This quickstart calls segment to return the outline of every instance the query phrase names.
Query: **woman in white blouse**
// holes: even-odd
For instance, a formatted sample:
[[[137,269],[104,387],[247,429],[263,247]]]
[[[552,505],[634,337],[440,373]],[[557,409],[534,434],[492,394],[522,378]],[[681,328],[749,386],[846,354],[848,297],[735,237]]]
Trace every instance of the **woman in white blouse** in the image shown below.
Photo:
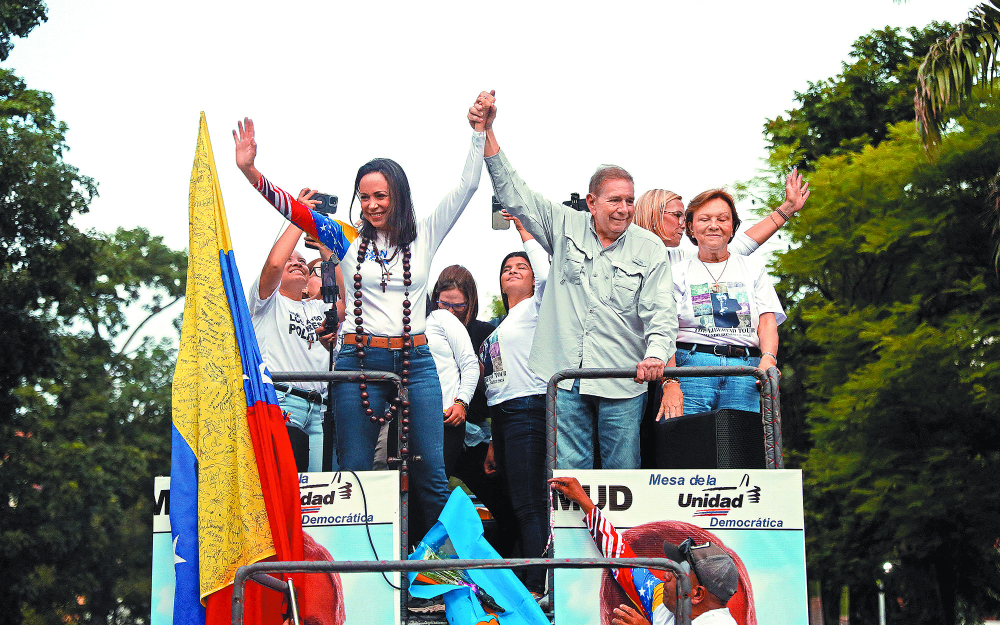
[[[524,244],[525,252],[513,252],[506,257],[501,265],[500,284],[503,301],[508,313],[498,328],[482,345],[479,356],[484,368],[487,401],[491,410],[493,434],[493,456],[497,469],[505,475],[514,511],[520,527],[524,555],[529,558],[542,557],[546,547],[548,498],[545,477],[545,405],[546,381],[532,371],[528,361],[549,265],[548,255],[523,227],[518,219],[511,217]],[[545,569],[531,569],[525,572],[524,586],[537,598],[544,592]]]

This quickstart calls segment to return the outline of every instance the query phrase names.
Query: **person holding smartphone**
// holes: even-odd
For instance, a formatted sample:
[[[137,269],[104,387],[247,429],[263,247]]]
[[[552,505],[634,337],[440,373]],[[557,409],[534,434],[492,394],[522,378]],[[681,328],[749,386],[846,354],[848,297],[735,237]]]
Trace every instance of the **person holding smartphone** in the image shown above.
[[[306,296],[309,278],[309,268],[302,254],[295,248],[304,231],[292,224],[285,229],[272,247],[260,275],[249,289],[247,300],[253,326],[259,341],[263,361],[270,371],[329,371],[330,351],[334,331],[324,332],[325,313],[329,305]],[[320,382],[298,382],[278,393],[279,405],[288,424],[308,435],[308,459],[302,459],[301,454],[296,454],[298,471],[321,471],[323,462],[323,400],[327,394],[327,384]],[[333,471],[338,469],[337,458],[333,457]]]

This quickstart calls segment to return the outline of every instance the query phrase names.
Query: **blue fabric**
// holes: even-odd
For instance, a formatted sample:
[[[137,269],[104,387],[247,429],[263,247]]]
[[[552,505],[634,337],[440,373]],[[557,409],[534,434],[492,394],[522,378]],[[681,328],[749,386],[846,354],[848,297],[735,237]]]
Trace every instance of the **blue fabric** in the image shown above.
[[[530,558],[544,557],[548,530],[548,492],[545,479],[546,473],[545,394],[512,399],[491,407],[494,453],[498,468],[506,478],[512,506],[520,528],[524,556]],[[546,573],[545,568],[529,569],[524,574],[525,584],[530,591],[543,593]]]
[[[751,376],[728,376],[726,377],[684,377],[680,378],[684,401],[683,408],[684,414],[691,414],[726,408],[742,410],[750,412],[761,412],[760,395],[755,385],[755,378]],[[760,357],[728,357],[679,349],[676,353],[677,367],[732,366],[757,367],[760,361]]]
[[[324,430],[323,423],[325,406],[285,392],[278,392],[278,402],[289,423],[306,433],[309,437],[309,459],[308,472],[322,472],[324,437]],[[331,471],[340,471],[336,450],[334,448]]]
[[[500,625],[549,625],[548,620],[534,599],[510,569],[492,570],[471,570],[466,572],[475,584],[484,590],[504,609],[503,613],[494,615],[485,611],[472,590],[468,586],[414,584],[416,573],[409,573],[411,595],[415,597],[432,598],[443,594],[449,625],[472,625],[494,621]],[[461,489],[454,489],[437,522],[425,536],[409,559],[422,560],[429,545],[436,550],[450,538],[456,557],[464,559],[501,559],[483,536],[482,523],[468,495]]]
[[[205,609],[200,600],[198,508],[197,458],[179,431],[172,424],[171,471],[171,492],[173,500],[170,510],[170,517],[173,542],[175,577],[175,589],[173,613],[173,623],[180,625],[203,625],[205,621]]]
[[[441,388],[433,358],[428,347],[424,345],[411,349],[409,370],[410,432],[408,445],[411,455],[419,455],[422,460],[410,462],[410,533],[414,538],[419,537],[435,523],[448,498],[448,482],[445,472],[443,449],[444,426]],[[337,455],[342,470],[368,471],[373,469],[374,452],[380,428],[379,423],[372,423],[362,407],[358,383],[339,383],[336,390]],[[365,348],[364,370],[402,373],[403,351],[370,347]],[[367,386],[370,404],[376,416],[384,415],[389,399],[395,396],[396,388],[390,383],[370,382]],[[343,345],[336,363],[336,371],[360,371],[356,345]]]
[[[600,451],[601,469],[638,469],[640,465],[639,427],[647,399],[647,393],[626,399],[612,399],[579,393],[580,380],[576,379],[570,391],[560,389],[557,396],[557,467],[561,469],[593,469],[595,428]]]

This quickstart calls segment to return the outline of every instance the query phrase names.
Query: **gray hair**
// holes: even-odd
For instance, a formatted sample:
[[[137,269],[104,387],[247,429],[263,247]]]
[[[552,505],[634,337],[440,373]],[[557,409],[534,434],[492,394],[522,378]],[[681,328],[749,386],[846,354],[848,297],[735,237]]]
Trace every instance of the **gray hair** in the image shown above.
[[[623,179],[634,185],[633,177],[624,169],[616,165],[610,164],[606,164],[599,166],[592,176],[590,180],[588,192],[594,195],[598,195],[602,185],[607,181],[617,179]]]

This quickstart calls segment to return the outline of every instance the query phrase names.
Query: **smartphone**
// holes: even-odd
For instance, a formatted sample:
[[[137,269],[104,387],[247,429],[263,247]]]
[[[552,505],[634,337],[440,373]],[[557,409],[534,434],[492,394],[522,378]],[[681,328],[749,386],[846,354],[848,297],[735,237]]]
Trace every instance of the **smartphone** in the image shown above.
[[[497,230],[506,230],[510,228],[510,221],[507,221],[503,216],[501,212],[504,208],[495,195],[492,198],[492,229]]]
[[[336,195],[332,195],[321,193],[317,193],[313,195],[312,199],[320,201],[313,209],[317,212],[328,215],[336,213],[338,202],[338,198]]]
[[[324,261],[320,264],[321,268],[321,280],[322,278],[321,292],[324,302],[330,304],[336,303],[339,295],[339,289],[336,279],[336,268],[339,263],[334,255],[333,259]]]

